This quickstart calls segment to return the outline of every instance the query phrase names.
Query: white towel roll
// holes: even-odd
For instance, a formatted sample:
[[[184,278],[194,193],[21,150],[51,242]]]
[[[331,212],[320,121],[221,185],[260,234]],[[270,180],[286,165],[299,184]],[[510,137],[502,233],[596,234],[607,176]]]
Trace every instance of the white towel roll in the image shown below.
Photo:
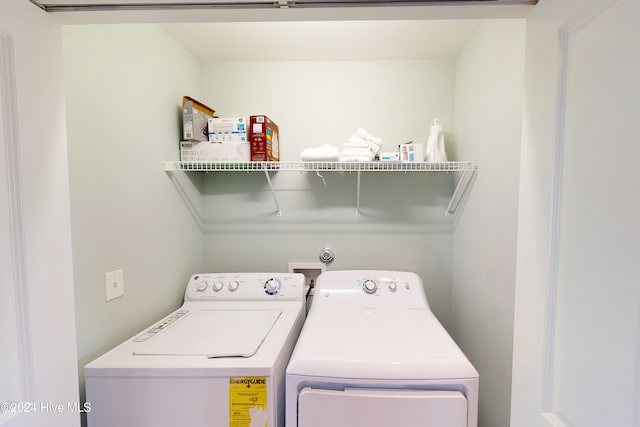
[[[306,161],[338,161],[339,157],[339,151],[338,147],[327,144],[322,145],[317,147],[309,148],[303,150],[300,155],[301,160]]]

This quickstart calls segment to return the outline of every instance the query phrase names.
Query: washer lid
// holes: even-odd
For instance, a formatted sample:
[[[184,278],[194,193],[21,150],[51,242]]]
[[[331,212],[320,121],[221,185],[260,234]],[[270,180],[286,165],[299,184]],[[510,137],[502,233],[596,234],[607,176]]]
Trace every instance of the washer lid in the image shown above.
[[[261,345],[281,314],[281,310],[219,310],[199,310],[191,313],[156,335],[133,352],[134,355],[199,355],[211,358],[228,357],[250,357],[256,354]]]

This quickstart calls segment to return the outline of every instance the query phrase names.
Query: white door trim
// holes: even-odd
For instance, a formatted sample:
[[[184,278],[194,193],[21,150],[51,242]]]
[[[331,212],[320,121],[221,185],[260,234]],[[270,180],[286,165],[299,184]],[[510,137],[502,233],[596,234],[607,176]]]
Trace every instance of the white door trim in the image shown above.
[[[568,21],[559,28],[559,70],[556,109],[556,138],[553,176],[549,263],[549,273],[547,289],[544,337],[544,365],[543,369],[544,377],[542,401],[542,416],[550,427],[571,427],[571,423],[560,413],[553,408],[553,399],[555,371],[554,367],[556,335],[558,280],[560,241],[560,228],[562,197],[562,186],[564,163],[564,152],[566,139],[567,113],[567,83],[570,65],[572,38],[614,8],[621,0],[600,0],[594,1],[577,15]]]
[[[13,281],[12,285],[14,290],[18,352],[19,356],[20,398],[24,401],[33,400],[33,355],[31,343],[31,332],[29,296],[27,282],[26,252],[25,245],[21,179],[22,173],[21,164],[17,98],[16,93],[15,62],[12,36],[0,33],[0,118],[2,125],[2,132],[0,136],[3,140],[4,152],[7,167],[8,203],[10,238],[12,275]]]

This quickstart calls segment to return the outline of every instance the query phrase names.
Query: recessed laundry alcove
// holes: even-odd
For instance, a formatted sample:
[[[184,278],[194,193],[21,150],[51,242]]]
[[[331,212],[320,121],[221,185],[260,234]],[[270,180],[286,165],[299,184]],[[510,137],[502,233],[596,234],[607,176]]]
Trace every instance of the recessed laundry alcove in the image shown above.
[[[440,19],[431,23],[425,16],[390,19],[369,10],[369,19],[346,20],[338,14],[314,24],[309,16],[301,22],[213,23],[212,36],[193,43],[201,28],[195,23],[170,24],[168,15],[158,14],[163,24],[68,23],[63,30],[75,281],[94,285],[103,272],[123,265],[128,286],[126,296],[113,304],[104,304],[100,287],[91,285],[75,287],[79,361],[83,364],[179,305],[186,278],[199,271],[286,271],[288,261],[316,261],[319,247],[330,244],[337,256],[327,269],[381,269],[413,271],[422,278],[431,308],[480,371],[481,419],[496,426],[508,421],[515,251],[525,25],[521,15],[488,15],[449,17],[438,7]],[[282,215],[278,215],[264,172],[165,172],[162,162],[179,160],[180,121],[176,112],[185,94],[212,106],[220,116],[266,114],[281,127],[282,161],[297,161],[303,148],[329,143],[340,146],[359,126],[383,139],[389,150],[403,142],[426,143],[430,125],[436,117],[444,127],[450,160],[475,162],[477,174],[460,210],[453,216],[444,215],[458,179],[457,172],[362,172],[357,216],[358,172],[282,171],[270,174]],[[429,23],[443,28],[450,23],[451,33],[428,33]]]

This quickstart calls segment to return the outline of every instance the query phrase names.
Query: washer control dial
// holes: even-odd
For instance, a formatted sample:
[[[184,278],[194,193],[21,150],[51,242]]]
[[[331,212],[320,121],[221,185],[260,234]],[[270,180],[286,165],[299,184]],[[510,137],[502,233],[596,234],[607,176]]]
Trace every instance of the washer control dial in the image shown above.
[[[370,294],[374,294],[377,290],[377,283],[370,279],[368,279],[363,282],[363,289],[366,293]]]
[[[208,282],[204,281],[203,281],[196,284],[196,291],[198,292],[202,292],[206,290],[208,286]]]
[[[218,292],[223,288],[223,282],[221,281],[214,281],[212,285],[212,287],[213,291]]]
[[[394,292],[397,290],[397,283],[393,281],[388,283],[388,287],[389,291]]]
[[[275,278],[272,278],[267,280],[264,284],[264,289],[266,294],[270,295],[274,295],[278,294],[281,288],[281,283],[279,279]]]
[[[239,287],[239,282],[237,281],[231,281],[230,283],[229,281],[228,287],[229,291],[233,292],[237,290]]]

